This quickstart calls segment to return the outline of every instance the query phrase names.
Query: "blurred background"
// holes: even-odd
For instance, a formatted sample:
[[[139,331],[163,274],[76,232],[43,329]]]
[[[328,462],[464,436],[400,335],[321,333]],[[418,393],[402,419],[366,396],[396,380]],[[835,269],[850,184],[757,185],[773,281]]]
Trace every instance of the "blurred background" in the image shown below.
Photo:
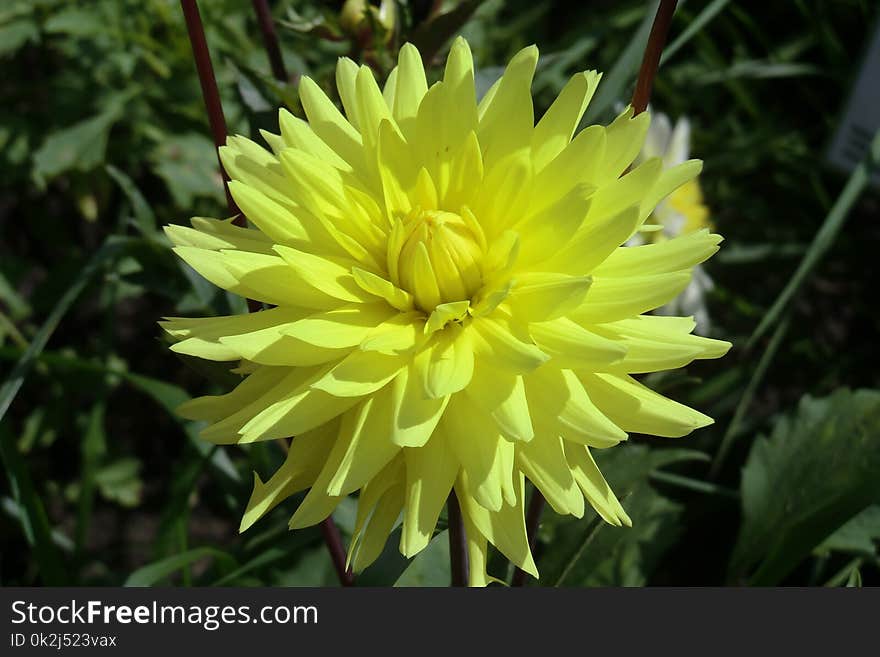
[[[218,449],[197,439],[199,426],[176,417],[172,409],[191,396],[228,389],[228,372],[183,360],[167,349],[156,322],[163,316],[205,316],[243,311],[243,302],[213,288],[174,257],[159,227],[198,216],[226,216],[224,194],[180,5],[174,0],[5,0],[0,6],[0,291],[0,581],[3,585],[118,584],[336,585],[335,575],[318,529],[286,531],[296,500],[284,504],[242,536],[237,528],[257,471],[264,479],[284,456],[274,443]],[[633,436],[629,443],[599,455],[600,465],[635,522],[626,530],[545,512],[536,551],[543,586],[768,584],[852,586],[880,583],[880,357],[876,297],[880,199],[861,174],[829,166],[826,158],[878,20],[876,1],[733,2],[680,1],[652,99],[653,108],[692,124],[691,155],[705,161],[700,181],[710,220],[726,242],[705,268],[715,285],[706,298],[712,334],[735,344],[728,357],[651,377],[651,386],[716,418],[715,425],[678,440]],[[587,118],[609,122],[617,102],[628,102],[656,3],[639,0],[573,3],[524,0],[373,2],[368,4],[290,0],[270,2],[287,78],[273,74],[251,1],[203,0],[200,6],[230,132],[259,139],[259,128],[276,131],[279,105],[301,114],[296,94],[298,76],[309,74],[330,92],[336,57],[348,54],[387,76],[400,44],[409,39],[435,59],[435,80],[452,35],[465,34],[474,50],[479,91],[487,89],[517,49],[536,42],[542,55],[533,87],[537,114],[543,112],[573,72],[593,67],[606,73]],[[440,535],[411,563],[399,556],[393,536],[379,562],[358,579],[361,584],[448,584],[448,543]],[[345,538],[354,522],[352,499],[334,515]],[[489,571],[502,577],[508,568],[497,553]]]

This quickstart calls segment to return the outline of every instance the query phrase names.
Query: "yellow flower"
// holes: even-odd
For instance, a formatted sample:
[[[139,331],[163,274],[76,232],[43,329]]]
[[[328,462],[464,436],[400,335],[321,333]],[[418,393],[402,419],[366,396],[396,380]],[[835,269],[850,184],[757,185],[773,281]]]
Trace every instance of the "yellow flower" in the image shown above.
[[[327,517],[344,497],[359,491],[356,526],[349,557],[358,571],[375,560],[402,514],[401,552],[410,557],[428,545],[447,497],[454,488],[466,523],[472,585],[486,585],[487,542],[520,567],[537,576],[524,528],[524,480],[529,479],[557,512],[582,517],[586,501],[610,524],[631,522],[596,466],[591,450],[613,447],[633,432],[680,437],[713,420],[644,387],[631,375],[683,366],[694,359],[723,356],[730,344],[691,335],[691,318],[643,316],[686,287],[692,267],[715,253],[721,238],[704,230],[659,244],[622,248],[662,198],[698,174],[701,164],[693,160],[665,170],[657,157],[627,171],[645,139],[650,117],[625,111],[608,127],[590,126],[572,138],[601,76],[592,71],[574,75],[536,126],[529,91],[538,56],[535,46],[520,51],[480,103],[476,101],[471,52],[462,38],[451,49],[442,81],[428,87],[419,54],[411,44],[402,47],[398,65],[381,91],[369,69],[341,58],[335,75],[346,118],[311,79],[303,78],[299,93],[309,122],[280,111],[281,135],[263,133],[271,152],[242,137],[232,137],[221,153],[234,198],[254,228],[239,228],[226,221],[196,218],[192,228],[169,226],[167,232],[181,257],[208,280],[230,292],[276,306],[250,315],[165,321],[177,352],[217,361],[238,361],[243,380],[230,394],[193,399],[179,410],[185,417],[210,423],[201,435],[217,444],[239,444],[294,436],[286,463],[265,482],[258,477],[241,525],[242,531],[294,492],[309,490],[290,522],[291,529],[312,525]]]

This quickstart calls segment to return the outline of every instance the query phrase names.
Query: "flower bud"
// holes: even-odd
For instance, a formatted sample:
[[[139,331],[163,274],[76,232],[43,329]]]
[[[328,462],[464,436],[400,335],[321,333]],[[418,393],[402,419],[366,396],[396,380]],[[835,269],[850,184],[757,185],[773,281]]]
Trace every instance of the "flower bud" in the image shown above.
[[[346,0],[339,15],[339,23],[345,33],[351,36],[359,38],[370,38],[370,20],[367,15],[368,10],[371,17],[384,33],[384,43],[389,42],[394,31],[396,19],[396,6],[394,0],[382,0],[378,7],[373,5],[367,0]]]
[[[422,309],[430,313],[437,304],[470,299],[482,284],[481,263],[483,256],[483,250],[471,229],[459,215],[443,211],[426,211],[418,214],[407,228],[407,236],[400,251],[398,268],[401,287],[414,295],[416,304]]]

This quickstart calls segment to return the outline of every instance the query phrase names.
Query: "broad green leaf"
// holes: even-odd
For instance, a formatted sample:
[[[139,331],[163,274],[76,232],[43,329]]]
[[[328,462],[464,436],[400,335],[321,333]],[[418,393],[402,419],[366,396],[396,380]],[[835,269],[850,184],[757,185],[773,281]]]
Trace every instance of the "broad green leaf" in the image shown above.
[[[96,11],[101,7],[91,9],[71,7],[50,16],[43,26],[47,33],[56,33],[82,37],[98,35],[107,30],[105,19],[100,11]]]
[[[39,37],[38,27],[31,19],[23,19],[13,21],[5,25],[0,25],[0,58],[14,53],[29,42],[36,42]]]
[[[223,197],[223,190],[216,150],[212,141],[201,134],[193,133],[164,140],[151,154],[154,172],[165,182],[176,204],[180,207],[191,207],[196,197],[209,197],[220,201]]]
[[[843,552],[862,555],[869,557],[876,555],[880,544],[880,505],[874,505],[867,508],[847,522],[822,542],[814,551],[818,554],[826,554],[832,551]]]
[[[37,180],[48,180],[68,170],[87,171],[103,163],[110,129],[119,117],[117,110],[113,109],[50,134],[34,154],[33,174]]]
[[[394,587],[449,587],[450,579],[449,565],[450,561],[448,530],[444,530],[433,537],[428,546],[415,556],[409,565],[395,583]]]
[[[880,397],[879,391],[841,389],[829,397],[817,399],[805,395],[794,415],[778,420],[770,437],[761,437],[754,444],[743,472],[742,483],[743,522],[731,562],[730,573],[734,581],[747,581],[755,585],[771,585],[782,581],[815,547],[868,506],[880,501]]]
[[[134,507],[140,503],[143,487],[143,482],[140,478],[139,474],[141,467],[141,462],[135,458],[127,457],[115,461],[104,466],[95,474],[95,481],[103,497],[124,507]]]

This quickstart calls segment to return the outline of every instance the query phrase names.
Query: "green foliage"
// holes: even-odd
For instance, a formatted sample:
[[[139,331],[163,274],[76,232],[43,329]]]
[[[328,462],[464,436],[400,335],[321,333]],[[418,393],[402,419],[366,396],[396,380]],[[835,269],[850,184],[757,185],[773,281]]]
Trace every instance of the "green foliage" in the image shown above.
[[[597,463],[619,497],[633,522],[633,528],[618,528],[603,524],[592,510],[588,510],[583,520],[554,520],[545,537],[547,543],[553,546],[539,561],[540,576],[549,584],[571,586],[640,585],[645,583],[660,559],[678,534],[678,522],[682,507],[655,491],[649,482],[650,475],[656,470],[676,463],[705,460],[705,454],[683,449],[652,450],[646,446],[632,444],[597,453]]]
[[[731,573],[737,579],[748,576],[752,583],[765,585],[778,583],[827,537],[873,503],[880,501],[880,392],[864,390],[855,391],[841,390],[828,398],[816,399],[806,396],[801,400],[796,415],[780,419],[769,438],[758,438],[744,467],[742,487],[743,522],[731,565]]]

